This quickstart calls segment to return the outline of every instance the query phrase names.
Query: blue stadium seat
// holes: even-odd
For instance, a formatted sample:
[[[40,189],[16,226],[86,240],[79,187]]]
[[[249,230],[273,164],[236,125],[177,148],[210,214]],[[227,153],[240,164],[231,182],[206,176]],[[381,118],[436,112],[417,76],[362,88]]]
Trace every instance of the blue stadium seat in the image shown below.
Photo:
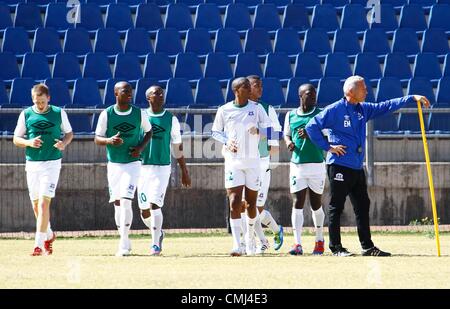
[[[102,104],[102,100],[101,99],[100,94],[96,80],[92,78],[80,78],[75,81],[73,93],[73,105],[83,107],[93,107],[98,106]]]
[[[42,81],[51,76],[47,59],[45,55],[39,51],[35,53],[27,53],[24,55],[22,68],[21,75],[22,78],[26,78],[28,77],[37,80]]]
[[[82,76],[78,59],[76,55],[72,53],[68,52],[58,53],[55,56],[53,69],[52,76],[54,78],[63,78],[68,81],[72,83],[77,79],[82,77]]]
[[[319,81],[317,91],[317,103],[319,107],[324,107],[337,101],[343,97],[343,93],[342,84],[339,79],[335,78],[330,78],[324,77]]]
[[[367,52],[368,53],[361,53],[356,56],[354,70],[354,75],[358,75],[364,77],[365,79],[370,81],[373,85],[378,83],[378,79],[382,77],[382,74],[378,58],[377,58],[376,54]]]
[[[420,5],[416,4],[409,4],[411,5],[406,5],[402,7],[400,17],[399,28],[411,28],[419,32],[424,31],[427,27],[424,11]]]
[[[13,26],[12,19],[11,21],[10,11],[9,7],[4,3],[0,3],[0,38],[3,37],[4,31],[6,28],[11,27]]]
[[[101,52],[106,54],[110,58],[110,62],[113,62],[117,54],[123,52],[119,34],[116,29],[112,28],[105,28],[97,30],[94,45],[94,52]]]
[[[382,2],[390,5],[396,9],[396,11],[398,11],[402,8],[401,7],[407,4],[409,0],[383,0]]]
[[[139,79],[143,77],[139,61],[139,59],[136,54],[132,53],[118,53],[115,60],[114,78],[119,79],[123,79],[133,83]]]
[[[187,30],[191,28],[194,28],[192,20],[188,6],[182,3],[177,3],[168,5],[165,21],[165,28],[174,28],[184,35]]]
[[[402,83],[406,86],[407,82],[412,76],[411,69],[407,58],[404,53],[397,52],[395,53],[387,54],[385,60],[385,64],[383,74],[384,77],[396,77],[400,79]]]
[[[112,74],[109,62],[107,56],[103,53],[88,53],[85,58],[84,62],[83,71],[83,77],[86,78],[90,77],[96,80],[100,87],[104,87],[107,80],[112,78]]]
[[[257,56],[254,52],[247,52],[245,53],[241,53],[237,55],[235,68],[234,73],[234,77],[240,77],[244,76],[253,75],[263,76],[259,60]]]
[[[204,0],[176,0],[175,3],[182,3],[188,6],[189,7],[190,13],[195,13],[197,9],[198,5],[205,3],[204,2]]]
[[[400,113],[399,118],[399,130],[411,134],[419,134],[421,131],[419,119],[419,117],[417,113]],[[424,115],[424,118],[425,130],[428,130],[427,126],[426,126],[428,122],[427,119],[427,115]]]
[[[185,52],[192,52],[198,54],[200,59],[204,60],[207,54],[213,51],[212,45],[211,44],[210,35],[206,29],[202,29],[189,29],[187,32],[185,44]]]
[[[414,77],[424,77],[428,79],[432,82],[435,87],[437,84],[442,75],[438,58],[437,58],[436,54],[432,53],[420,53],[416,55],[414,70]]]
[[[227,84],[226,93],[225,101],[228,102],[233,101],[235,98],[232,88],[232,83],[233,79],[230,79]]]
[[[271,43],[270,38],[266,30],[261,28],[254,28],[252,29],[248,29],[245,37],[244,48],[244,52],[255,52],[258,56],[265,57],[265,55],[272,52],[272,47]]]
[[[31,96],[31,88],[37,83],[31,78],[17,78],[12,81],[10,97],[10,104],[13,104],[17,106],[23,107],[28,106],[32,106],[33,104]]]
[[[235,3],[237,4],[232,4],[228,5],[225,13],[224,22],[224,28],[234,28],[240,33],[241,37],[244,37],[247,30],[252,28],[252,24],[249,11],[247,7],[243,4]]]
[[[42,52],[48,57],[52,57],[52,59],[57,52],[62,52],[62,48],[60,42],[59,36],[56,30],[51,28],[38,28],[35,32],[33,47],[33,52]]]
[[[26,52],[31,52],[31,48],[27,34],[24,28],[20,27],[16,27],[12,28],[10,27],[5,29],[2,45],[2,52],[7,52],[5,51],[11,52],[16,55],[17,58],[21,59]]]
[[[277,6],[277,8],[281,8],[280,7],[284,9],[287,5],[291,4],[293,2],[290,0],[263,0],[263,3],[273,4]]]
[[[142,78],[137,81],[136,85],[136,89],[134,92],[134,105],[138,106],[142,108],[148,108],[149,104],[146,98],[145,94],[146,90],[152,86],[156,85],[160,85],[157,79],[151,78]]]
[[[133,14],[136,13],[137,9],[140,4],[146,4],[147,0],[118,0],[115,2],[120,3],[125,3],[130,9]]]
[[[0,107],[5,105],[8,104],[9,104],[9,100],[5,87],[5,85],[1,79],[0,82]]]
[[[119,79],[111,78],[106,81],[106,84],[103,99],[103,105],[98,106],[101,107],[107,107],[116,103],[116,99],[114,93],[114,87],[117,82],[121,81],[123,80]],[[94,124],[96,124],[96,119],[94,119]],[[94,130],[95,128],[97,126],[94,126]]]
[[[304,6],[305,5],[298,3],[300,4],[288,4],[285,9],[282,21],[283,28],[293,28],[297,31],[302,33],[310,28],[310,23],[308,17],[307,11]]]
[[[357,56],[355,55],[361,52],[361,48],[358,37],[357,32],[353,29],[341,29],[336,31],[334,36],[333,47],[333,52],[344,52],[352,59]]]
[[[229,79],[233,78],[233,74],[229,60],[226,54],[221,52],[214,53],[209,53],[206,58],[205,65],[205,70],[204,75],[206,79],[210,77],[219,79],[222,84],[223,85],[227,83]]]
[[[86,0],[82,2],[86,2],[90,4],[95,4],[100,8],[102,13],[105,13],[109,4],[117,3],[116,2],[116,0]],[[58,1],[60,0],[56,0]]]
[[[318,80],[322,78],[323,75],[321,66],[320,61],[316,54],[311,52],[306,52],[298,54],[295,65],[294,76],[297,77],[301,77],[306,78],[317,83]]]
[[[337,10],[338,8],[342,10],[346,4],[347,5],[350,1],[351,0],[321,0],[321,3],[324,4],[330,4],[336,8]]]
[[[188,80],[184,78],[174,78],[168,80],[166,88],[165,97],[165,105],[168,107],[177,107],[188,106],[194,104],[194,99],[192,94],[191,87]]]
[[[394,30],[398,28],[398,24],[396,14],[394,9],[392,5],[385,3],[387,4],[382,3],[380,7],[380,23],[379,23],[374,20],[371,24],[371,29],[380,28],[387,32],[387,36],[390,33],[394,34],[393,33]]]
[[[312,13],[313,10],[316,5],[320,5],[321,4],[321,0],[292,0],[292,3],[295,4],[301,3],[303,5],[308,9],[308,12]]]
[[[404,132],[398,132],[399,125],[398,114],[397,114],[390,113],[385,115],[378,117],[373,120],[374,125],[374,129],[376,136],[378,133],[393,134],[399,134]]]
[[[292,28],[288,28],[286,29],[278,29],[276,32],[274,44],[274,51],[275,53],[279,52],[283,52],[294,59],[298,53],[302,53],[302,49],[299,36],[296,30]]]
[[[136,13],[136,18],[135,22],[136,28],[143,28],[150,32],[153,39],[156,35],[157,30],[164,27],[159,8],[155,3],[144,3],[138,5]]]
[[[160,52],[167,53],[174,62],[175,57],[178,53],[183,52],[183,48],[181,42],[180,36],[177,30],[172,28],[166,29],[159,29],[156,36],[155,47],[155,52]]]
[[[376,99],[377,102],[380,102],[403,96],[403,92],[401,84],[399,79],[395,77],[384,77],[379,80],[377,88]]]
[[[367,13],[363,5],[357,4],[350,4],[346,5],[345,4],[342,14],[340,28],[343,29],[348,28],[353,29],[357,31],[362,35],[365,30],[369,28],[367,20]]]
[[[73,132],[76,135],[91,135],[94,133],[95,127],[94,129],[92,125],[93,119],[93,115],[91,114],[82,114],[68,113],[68,117],[69,121],[71,124]]]
[[[346,54],[342,52],[332,53],[328,54],[325,61],[324,72],[324,77],[332,77],[344,80],[352,75],[351,68]]]
[[[431,84],[430,80],[424,77],[415,77],[411,79],[410,80],[408,84],[407,93],[409,95],[419,94],[420,95],[426,96],[430,102],[431,105],[434,105],[436,102],[432,84]]]
[[[20,77],[20,74],[15,55],[11,52],[4,52],[0,53],[0,81],[2,81],[9,85],[10,85],[13,79],[16,78]]]
[[[339,29],[339,24],[338,22],[336,9],[330,4],[326,4],[320,5],[315,6],[313,12],[311,22],[311,28],[320,28],[325,30],[330,34],[330,38],[336,29]]]
[[[324,59],[326,55],[331,52],[331,49],[328,36],[325,30],[317,28],[312,28],[307,30],[305,34],[304,47],[304,52],[313,52],[317,54],[320,58]]]
[[[266,78],[262,78],[262,82],[263,92],[261,98],[262,101],[274,106],[281,106],[285,104],[285,100],[282,88],[282,86],[278,78],[268,77],[264,77]]]
[[[432,113],[430,114],[429,123],[429,130],[433,131],[436,133],[445,134],[449,134],[450,132],[450,120],[449,122],[450,117],[450,113]]]
[[[446,54],[450,51],[449,48],[447,36],[444,30],[432,28],[425,30],[423,37],[422,44],[422,52],[433,52],[441,56],[442,60],[445,54]]]
[[[130,28],[126,33],[124,44],[124,53],[132,52],[137,54],[141,59],[141,63],[148,53],[153,53],[153,48],[151,44],[149,35],[147,31],[143,28]]]
[[[429,28],[439,28],[444,30],[448,34],[449,34],[450,28],[450,18],[449,20],[450,12],[450,5],[448,4],[439,4],[437,5],[433,5],[430,12],[429,19]]]
[[[29,31],[34,31],[36,28],[43,27],[42,18],[41,20],[40,11],[36,4],[30,3],[20,3],[17,5],[16,12],[14,22],[14,27],[22,27]]]
[[[48,86],[50,94],[50,101],[49,103],[56,106],[66,106],[68,107],[72,102],[68,86],[66,82],[63,78],[49,78],[45,80],[45,84]]]
[[[204,2],[207,4],[215,4],[219,9],[220,13],[225,13],[226,9],[226,8],[229,4],[233,3],[233,0],[205,0]]]
[[[283,86],[287,85],[289,79],[293,77],[293,74],[289,58],[285,53],[280,52],[276,53],[269,53],[266,58],[264,70],[264,77],[274,77],[279,79]]]
[[[114,28],[121,33],[122,38],[124,37],[127,30],[134,27],[130,9],[127,4],[121,3],[116,3],[118,4],[113,3],[108,6],[106,14],[105,27],[108,28]]]
[[[63,48],[64,52],[72,52],[76,54],[79,58],[84,57],[87,53],[92,52],[92,48],[89,36],[89,34],[86,29],[81,28],[71,29],[71,28],[66,31]]]
[[[437,0],[408,0],[409,4],[417,4],[419,5],[428,13],[431,7],[435,4],[436,4]]]
[[[223,28],[225,29],[219,29],[217,32],[214,48],[214,52],[223,52],[229,56],[230,58],[235,59],[236,55],[243,52],[239,34],[236,29]]]
[[[273,4],[259,4],[256,8],[254,22],[254,28],[263,28],[268,31],[272,39],[275,35],[275,31],[281,27],[281,23],[276,6]]]
[[[221,86],[219,81],[215,78],[203,78],[198,81],[195,94],[195,104],[203,104],[209,107],[217,107],[224,104],[225,102],[223,95]]]
[[[372,85],[369,83],[367,83],[367,93],[365,101],[368,102],[375,102],[375,99]]]
[[[174,72],[174,78],[185,78],[189,80],[194,86],[199,79],[203,77],[202,69],[201,68],[199,59],[195,53],[188,52],[186,53],[180,53],[176,56]]]
[[[374,52],[378,57],[382,57],[384,58],[386,54],[390,53],[390,49],[387,36],[384,30],[379,28],[373,29],[373,28],[365,31],[364,35],[363,44],[363,49],[362,47],[363,52]]]
[[[50,3],[47,7],[45,16],[44,21],[45,28],[53,28],[57,30],[60,36],[64,36],[66,30],[74,27],[74,23],[69,23],[67,19],[68,9],[66,6],[66,3],[61,2],[57,3]]]
[[[298,92],[299,87],[304,84],[310,83],[309,79],[304,78],[300,77],[294,77],[289,80],[287,87],[286,103],[281,107],[286,108],[295,108],[299,107],[300,103]]]
[[[209,31],[215,31],[223,27],[219,9],[215,4],[209,3],[203,3],[198,5],[196,13],[195,22],[195,28],[203,28]]]
[[[235,0],[234,3],[241,4],[245,5],[249,10],[250,13],[253,14],[254,14],[255,10],[257,6],[258,5],[263,3],[263,0]]]
[[[410,60],[410,62],[414,60],[416,54],[420,52],[420,48],[419,45],[418,38],[414,29],[410,28],[400,28],[395,30],[394,34],[392,50],[394,52],[402,52],[406,54]]]
[[[102,18],[102,14],[99,6],[95,3],[81,3],[80,8],[80,23],[75,26],[78,28],[84,28],[90,33],[91,37],[94,37],[97,30],[104,27],[104,23]]]
[[[11,113],[13,114],[7,113],[9,114],[0,114],[0,135],[2,134],[4,135],[13,136],[15,128],[17,124],[18,116],[19,118],[19,113]],[[11,104],[7,107],[23,107],[21,106],[11,106]]]
[[[167,82],[167,80],[173,77],[172,69],[171,68],[170,61],[168,57],[165,53],[159,53],[151,54],[151,53],[147,55],[144,67],[144,78],[150,78],[159,80],[159,82]]]
[[[448,54],[445,56],[444,63],[443,72],[443,76],[450,76],[450,54]]]

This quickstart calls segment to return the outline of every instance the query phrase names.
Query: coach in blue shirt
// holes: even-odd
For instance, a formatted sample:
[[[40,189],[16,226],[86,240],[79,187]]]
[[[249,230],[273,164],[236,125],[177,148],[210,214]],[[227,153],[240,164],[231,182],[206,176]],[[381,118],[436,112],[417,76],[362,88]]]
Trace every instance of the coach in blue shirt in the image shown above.
[[[369,217],[370,200],[368,194],[365,173],[363,169],[363,164],[365,152],[366,122],[374,118],[394,111],[419,99],[425,107],[429,107],[430,103],[426,97],[418,95],[407,96],[378,103],[365,103],[367,89],[363,78],[359,76],[351,76],[345,82],[343,87],[344,97],[338,101],[328,106],[320,113],[310,120],[305,129],[311,141],[327,152],[327,172],[330,184],[331,198],[329,208],[329,233],[330,241],[329,246],[334,256],[347,256],[354,255],[342,246],[340,234],[340,217],[343,210],[347,195],[349,194],[355,214],[359,239],[363,250],[361,255],[370,256],[390,256],[391,254],[375,247],[371,239]],[[322,133],[323,129],[328,129],[328,140],[325,139]]]

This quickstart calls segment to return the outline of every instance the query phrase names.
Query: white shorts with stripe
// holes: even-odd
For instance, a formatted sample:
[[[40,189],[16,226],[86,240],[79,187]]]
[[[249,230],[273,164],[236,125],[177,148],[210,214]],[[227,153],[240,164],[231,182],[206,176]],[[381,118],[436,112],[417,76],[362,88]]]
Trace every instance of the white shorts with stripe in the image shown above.
[[[155,204],[160,207],[164,206],[164,201],[167,188],[169,183],[171,171],[171,165],[142,165],[138,185],[138,194],[139,208],[143,210],[150,209],[151,203]]]
[[[297,164],[290,162],[290,192],[293,193],[297,192],[309,187],[313,191],[318,194],[322,194],[324,190],[326,175],[326,171],[325,162],[319,163],[311,163]]]
[[[47,197],[51,198],[55,197],[55,193],[59,178],[61,166],[61,159],[56,160],[46,161],[26,161],[26,171],[27,183],[29,191],[29,196],[32,201],[37,200],[41,197]]]

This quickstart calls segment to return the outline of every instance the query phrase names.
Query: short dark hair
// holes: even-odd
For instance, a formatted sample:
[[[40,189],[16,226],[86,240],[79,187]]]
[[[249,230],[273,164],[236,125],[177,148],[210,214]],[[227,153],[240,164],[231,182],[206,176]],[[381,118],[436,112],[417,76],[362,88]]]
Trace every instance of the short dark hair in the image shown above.
[[[232,86],[233,93],[234,92],[238,90],[244,83],[249,83],[249,80],[247,78],[243,77],[239,77],[235,79],[234,79],[231,86]]]
[[[39,84],[33,86],[31,90],[32,95],[35,94],[38,96],[44,95],[49,96],[50,93],[49,90],[48,86],[43,83],[39,83]]]
[[[261,78],[257,75],[250,75],[248,76],[247,77],[247,78],[250,82],[255,80],[257,81],[261,81]]]

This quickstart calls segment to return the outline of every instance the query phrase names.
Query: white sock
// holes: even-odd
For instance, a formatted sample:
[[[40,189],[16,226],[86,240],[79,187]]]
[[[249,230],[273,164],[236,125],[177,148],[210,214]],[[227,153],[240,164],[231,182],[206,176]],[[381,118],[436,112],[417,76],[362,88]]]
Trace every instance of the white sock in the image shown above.
[[[311,209],[312,211],[312,215],[315,228],[316,232],[316,241],[322,241],[324,240],[323,235],[323,227],[325,215],[323,209],[323,207],[320,207],[319,209],[315,211]]]
[[[230,218],[230,225],[232,233],[233,239],[233,250],[238,250],[240,247],[240,243],[241,223],[241,218],[237,219],[234,219]]]
[[[301,237],[303,224],[304,220],[303,213],[303,209],[299,209],[293,208],[291,217],[294,236],[295,244],[301,244]]]
[[[246,211],[242,213],[241,214],[241,229],[243,241],[245,244],[245,236],[247,232],[247,216]]]
[[[152,245],[157,245],[155,246],[161,247],[159,241],[161,235],[163,219],[163,215],[161,209],[153,210],[152,208],[151,213],[151,218],[150,216],[151,222],[152,243]]]
[[[270,213],[270,212],[264,209],[261,213],[260,213],[262,225],[263,224],[267,226],[271,229],[273,233],[278,233],[280,230],[279,226],[274,219]]]
[[[52,232],[50,221],[48,223],[47,233],[46,231],[47,239],[48,240],[50,240],[53,236],[53,230]]]
[[[142,216],[142,212],[141,214],[141,218],[144,224],[150,229],[152,229],[151,224],[151,216],[147,217],[149,218],[145,218]]]
[[[120,202],[120,219],[119,232],[121,237],[120,242],[120,248],[123,249],[130,250],[129,231],[131,227],[133,216],[132,208],[131,207],[132,201],[127,199],[121,199]]]
[[[35,237],[35,247],[38,247],[42,249],[44,247],[44,243],[47,239],[47,233],[45,232],[36,232]]]
[[[120,233],[120,225],[121,211],[121,207],[119,206],[114,205],[115,214],[114,215],[116,226],[119,231],[119,235]]]
[[[247,229],[246,238],[245,236],[246,241],[247,253],[253,249],[253,248],[249,247],[252,246],[255,235],[255,229],[256,217],[254,218],[249,218],[247,213]]]
[[[268,243],[264,233],[261,223],[261,219],[259,213],[257,213],[256,221],[254,226],[255,232],[259,239],[261,243],[262,244]]]

